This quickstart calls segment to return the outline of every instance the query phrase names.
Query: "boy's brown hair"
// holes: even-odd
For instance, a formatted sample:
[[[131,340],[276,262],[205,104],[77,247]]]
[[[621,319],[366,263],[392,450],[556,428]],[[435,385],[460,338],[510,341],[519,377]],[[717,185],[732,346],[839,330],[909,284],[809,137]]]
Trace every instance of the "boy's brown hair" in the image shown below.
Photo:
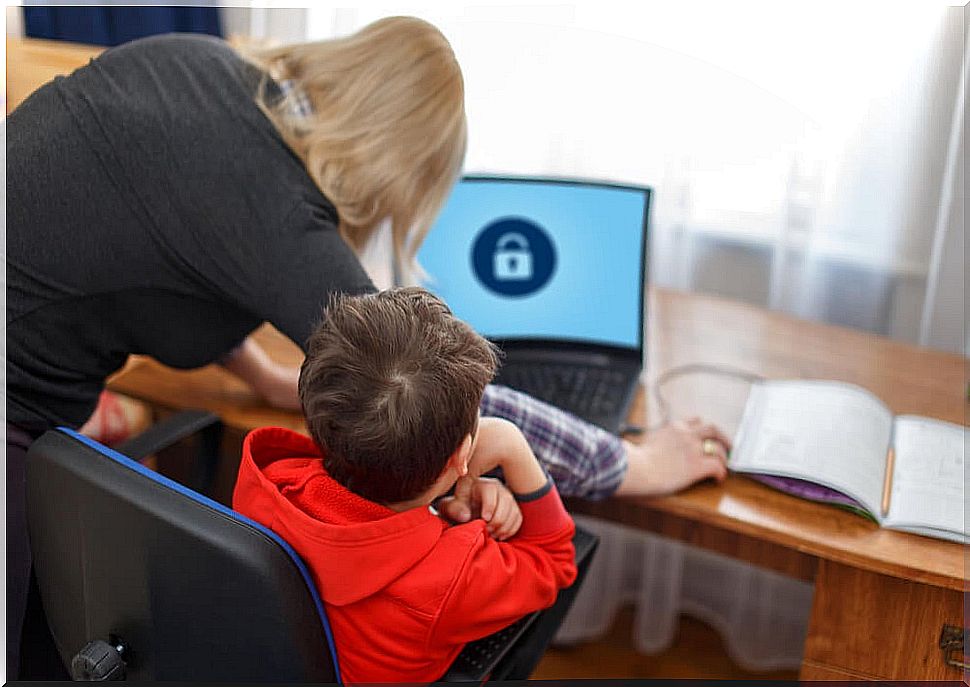
[[[300,397],[310,434],[324,452],[326,470],[342,485],[368,500],[387,504],[413,499],[432,486],[463,439],[476,429],[479,404],[486,385],[493,378],[497,364],[496,348],[453,315],[443,302],[422,288],[406,287],[359,296],[335,295],[330,302],[323,321],[311,335],[299,382]]]

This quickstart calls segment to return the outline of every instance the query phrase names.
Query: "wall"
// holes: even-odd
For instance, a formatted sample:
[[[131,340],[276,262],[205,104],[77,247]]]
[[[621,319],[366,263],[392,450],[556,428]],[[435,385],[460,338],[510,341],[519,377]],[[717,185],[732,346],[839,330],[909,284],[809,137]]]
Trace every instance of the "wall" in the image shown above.
[[[23,27],[22,12],[20,7],[8,5],[5,9],[6,36],[23,36]]]
[[[222,7],[223,31],[226,37],[244,36],[256,39],[266,39],[280,43],[302,42],[306,40],[306,23],[309,10],[305,8],[270,8]]]

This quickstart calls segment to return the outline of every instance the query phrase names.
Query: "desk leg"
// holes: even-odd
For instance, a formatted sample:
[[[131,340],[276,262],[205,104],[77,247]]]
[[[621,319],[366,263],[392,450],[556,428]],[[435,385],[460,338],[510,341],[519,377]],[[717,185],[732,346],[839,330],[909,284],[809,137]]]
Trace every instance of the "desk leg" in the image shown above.
[[[938,645],[943,624],[963,626],[963,594],[959,590],[946,589],[865,571],[829,561],[820,561],[816,579],[815,594],[800,679],[960,680],[963,676],[958,668],[948,666]]]

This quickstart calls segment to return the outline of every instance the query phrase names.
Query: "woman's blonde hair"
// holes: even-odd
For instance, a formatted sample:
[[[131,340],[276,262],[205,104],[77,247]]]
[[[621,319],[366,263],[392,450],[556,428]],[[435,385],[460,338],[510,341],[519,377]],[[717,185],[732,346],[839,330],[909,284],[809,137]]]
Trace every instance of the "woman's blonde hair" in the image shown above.
[[[459,175],[465,154],[467,134],[462,73],[449,43],[433,25],[413,17],[389,17],[373,23],[346,37],[242,53],[278,83],[287,83],[282,99],[268,97],[265,80],[256,98],[287,143],[302,160],[315,183],[338,210],[342,235],[359,254],[384,219],[391,220],[396,268],[402,277],[414,274],[416,267],[414,256]],[[300,104],[309,105],[310,112],[300,113]]]

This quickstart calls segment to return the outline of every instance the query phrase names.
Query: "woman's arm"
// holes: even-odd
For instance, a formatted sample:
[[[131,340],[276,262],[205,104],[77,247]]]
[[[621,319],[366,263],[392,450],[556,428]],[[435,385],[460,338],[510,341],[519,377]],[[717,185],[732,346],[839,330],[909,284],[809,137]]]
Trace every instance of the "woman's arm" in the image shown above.
[[[606,498],[614,493],[627,471],[626,453],[620,439],[549,404],[504,386],[488,385],[479,408],[483,417],[498,417],[512,422],[522,432],[536,456],[552,478],[561,494],[565,496],[577,496],[594,500]]]
[[[220,361],[224,368],[247,383],[273,406],[289,410],[302,410],[298,392],[298,383],[300,368],[282,365],[272,360],[254,339],[250,336]]]
[[[239,305],[272,324],[302,349],[314,326],[319,320],[331,294],[336,293],[363,293],[375,290],[351,248],[344,242],[326,208],[300,202],[277,230],[279,240],[260,248],[264,262],[248,293],[237,298]],[[281,365],[272,360],[250,336],[220,361],[225,368],[248,383],[273,406],[289,410],[301,411],[298,393],[299,368]]]
[[[546,403],[506,387],[490,385],[485,390],[480,409],[482,416],[501,417],[517,425],[563,495],[598,500],[614,495],[631,496],[648,496],[672,493],[709,476],[721,480],[726,474],[725,460],[730,441],[712,425],[705,424],[695,418],[682,423],[673,423],[648,434],[640,445],[628,442]],[[708,455],[703,452],[703,439],[713,439],[718,445],[717,455]]]

